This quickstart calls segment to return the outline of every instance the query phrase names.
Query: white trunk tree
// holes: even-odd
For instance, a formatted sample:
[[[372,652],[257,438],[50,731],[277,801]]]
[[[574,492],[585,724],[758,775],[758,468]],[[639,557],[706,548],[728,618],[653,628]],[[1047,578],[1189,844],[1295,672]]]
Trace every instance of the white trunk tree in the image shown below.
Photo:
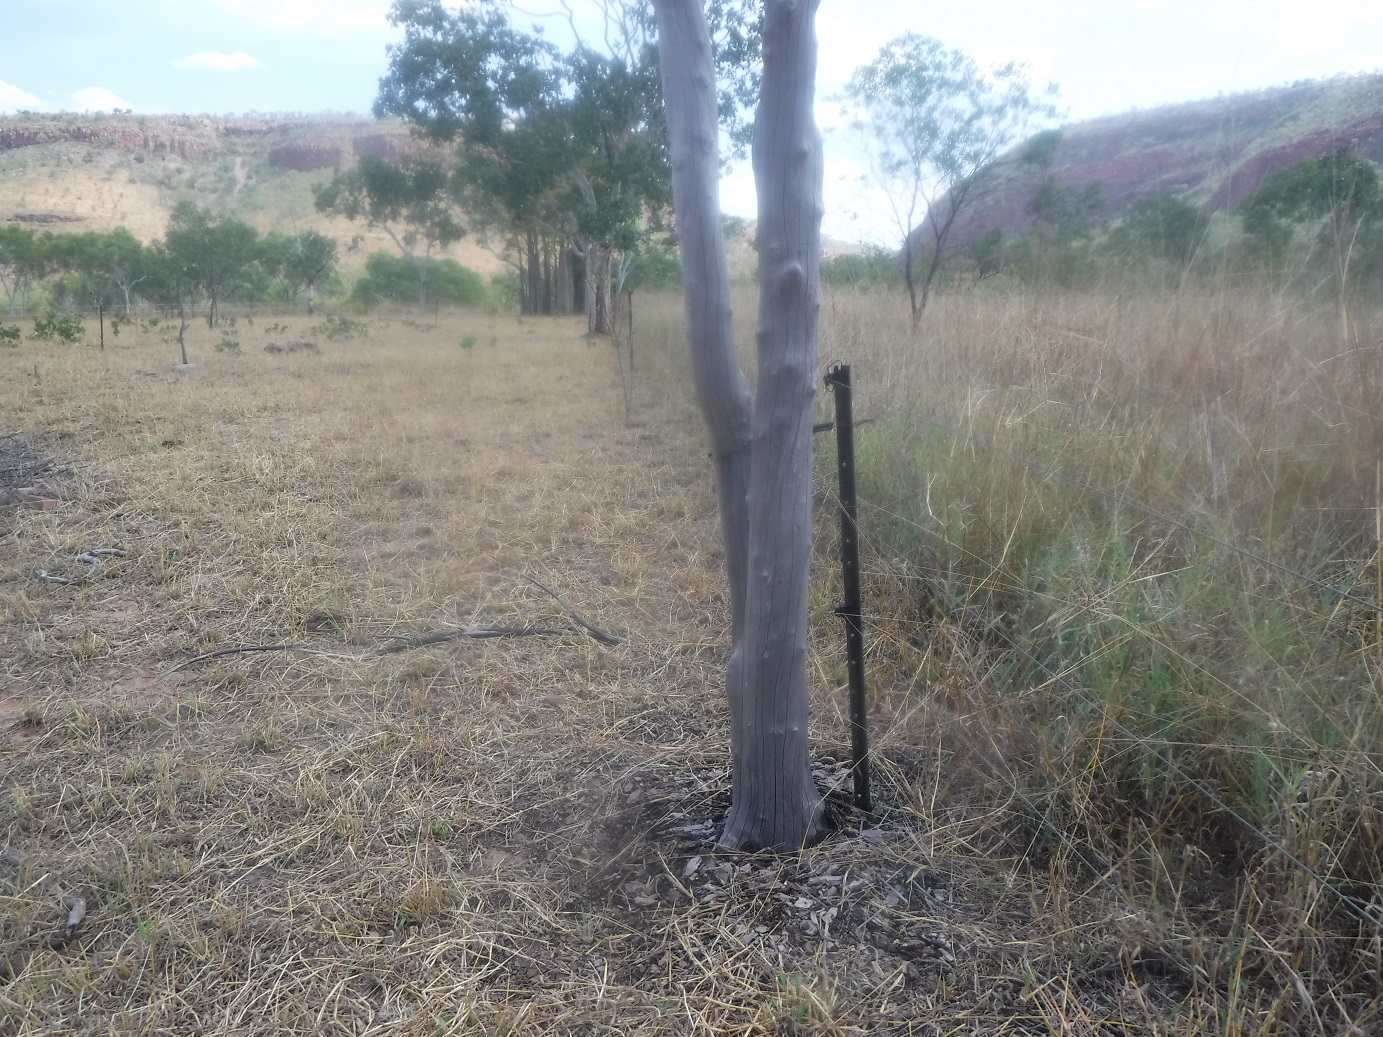
[[[732,720],[733,792],[721,843],[737,848],[793,851],[816,840],[824,830],[821,798],[811,776],[807,736],[808,705],[806,647],[811,518],[812,402],[816,388],[819,248],[823,177],[821,143],[813,115],[816,57],[814,18],[817,0],[766,0],[763,36],[763,75],[752,157],[757,182],[760,299],[757,398],[753,401],[736,359],[718,193],[719,162],[716,84],[706,16],[699,0],[655,0],[694,381],[713,450],[731,597],[733,648],[726,680]]]

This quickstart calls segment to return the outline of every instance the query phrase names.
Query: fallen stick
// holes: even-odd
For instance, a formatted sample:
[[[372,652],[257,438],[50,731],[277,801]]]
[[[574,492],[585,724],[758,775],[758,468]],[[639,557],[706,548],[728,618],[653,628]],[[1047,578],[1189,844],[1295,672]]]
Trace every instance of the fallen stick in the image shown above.
[[[532,576],[525,573],[524,578],[529,582],[554,598],[572,620],[585,630],[593,639],[608,646],[616,646],[622,643],[621,639],[592,625],[587,621],[569,605],[561,595]]]
[[[416,648],[425,647],[455,640],[531,636],[556,636],[577,634],[583,632],[572,628],[530,626],[519,627],[459,628],[434,632],[410,638],[397,639],[381,647],[358,653],[332,652],[306,643],[296,642],[229,646],[200,654],[177,663],[159,673],[158,677],[165,677],[200,662],[227,656],[267,652],[291,652],[315,657],[359,663]],[[593,637],[597,637],[593,631],[587,631]]]

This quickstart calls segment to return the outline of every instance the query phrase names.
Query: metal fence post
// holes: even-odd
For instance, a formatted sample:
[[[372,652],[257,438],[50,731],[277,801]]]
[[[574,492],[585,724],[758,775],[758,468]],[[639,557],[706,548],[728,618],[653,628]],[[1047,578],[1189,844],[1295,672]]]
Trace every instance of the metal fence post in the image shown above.
[[[837,364],[830,369],[824,381],[834,391],[837,441],[841,534],[840,540],[844,595],[842,605],[835,611],[845,620],[852,754],[852,768],[855,805],[865,813],[872,810],[869,782],[867,721],[863,648],[863,636],[853,430],[851,373],[849,365]]]

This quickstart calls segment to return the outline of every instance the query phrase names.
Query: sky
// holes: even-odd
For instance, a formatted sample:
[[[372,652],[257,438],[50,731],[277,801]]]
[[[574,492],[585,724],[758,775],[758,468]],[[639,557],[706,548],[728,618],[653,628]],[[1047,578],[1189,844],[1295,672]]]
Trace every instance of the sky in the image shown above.
[[[826,233],[836,238],[889,241],[878,196],[859,183],[863,168],[844,134],[830,130],[839,117],[831,101],[856,67],[871,60],[885,41],[908,31],[932,36],[988,65],[1013,60],[1027,63],[1037,83],[1057,82],[1066,119],[1075,120],[1343,74],[1383,70],[1383,1],[1374,0],[993,0],[978,7],[907,0],[821,0],[819,11],[818,117],[826,131]],[[5,32],[0,38],[0,112],[131,109],[145,113],[368,112],[387,62],[385,46],[399,37],[386,18],[393,0],[9,0],[3,0]],[[741,167],[722,185],[723,207],[732,214],[754,216],[753,177]],[[554,0],[526,0],[524,10],[552,9]],[[569,0],[578,12],[594,11],[594,0]],[[554,38],[563,30],[548,20]]]

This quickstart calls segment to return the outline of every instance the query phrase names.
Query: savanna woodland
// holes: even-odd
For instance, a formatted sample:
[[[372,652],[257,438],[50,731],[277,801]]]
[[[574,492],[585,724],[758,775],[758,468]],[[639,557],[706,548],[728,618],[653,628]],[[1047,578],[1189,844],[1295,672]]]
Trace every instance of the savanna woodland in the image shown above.
[[[0,402],[0,1032],[187,1034],[1369,1034],[1383,1022],[1383,133],[1339,139],[1309,127],[1247,186],[1132,187],[1072,173],[1079,128],[1058,128],[1059,94],[1016,64],[991,69],[935,40],[900,35],[855,73],[838,103],[897,233],[884,248],[824,243],[813,0],[605,0],[598,33],[541,31],[515,6],[399,0],[374,133],[351,154],[291,173],[231,151],[219,167],[98,149],[104,130],[28,113],[0,157]],[[849,707],[833,403],[821,380],[835,361],[855,374],[854,457],[872,803],[859,803]],[[104,169],[150,207],[82,229],[26,200]],[[723,166],[745,160],[758,178],[758,220],[724,217],[716,193]],[[1332,85],[1331,117],[1383,111],[1383,79]]]

